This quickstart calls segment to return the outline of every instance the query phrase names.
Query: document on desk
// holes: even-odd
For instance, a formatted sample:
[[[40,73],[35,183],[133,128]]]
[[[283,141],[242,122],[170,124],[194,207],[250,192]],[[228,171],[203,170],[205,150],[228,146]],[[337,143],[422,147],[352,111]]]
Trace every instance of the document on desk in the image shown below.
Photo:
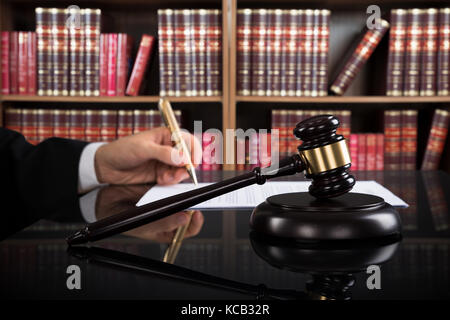
[[[302,192],[308,191],[310,181],[269,181],[262,185],[252,185],[214,198],[194,206],[191,209],[211,210],[216,209],[246,209],[253,208],[264,201],[267,197],[283,193]],[[177,185],[167,186],[154,186],[139,200],[136,206],[140,206],[146,204],[171,196],[205,186],[212,184],[210,183],[199,183],[197,187],[191,183],[182,183]],[[378,196],[382,198],[388,203],[396,207],[409,207],[406,203],[386,188],[374,181],[357,181],[351,192],[365,193]]]

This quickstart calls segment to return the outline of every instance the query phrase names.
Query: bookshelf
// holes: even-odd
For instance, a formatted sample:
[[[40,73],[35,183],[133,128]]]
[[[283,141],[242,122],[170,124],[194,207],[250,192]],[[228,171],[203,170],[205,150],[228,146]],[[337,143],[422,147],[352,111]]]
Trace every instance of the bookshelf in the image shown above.
[[[222,95],[210,97],[170,97],[171,101],[188,113],[188,121],[205,120],[204,130],[215,127],[224,131],[228,129],[270,128],[269,112],[273,109],[284,109],[344,108],[352,111],[352,127],[359,128],[382,110],[410,108],[419,110],[419,121],[430,121],[432,109],[439,107],[448,107],[450,103],[450,96],[416,97],[384,97],[385,69],[387,58],[388,35],[386,35],[345,95],[340,97],[331,96],[313,97],[238,96],[236,90],[236,29],[238,8],[278,8],[283,9],[322,8],[331,9],[329,64],[330,76],[339,67],[343,56],[352,41],[355,34],[359,33],[367,16],[365,10],[370,3],[379,5],[383,13],[387,13],[391,8],[434,7],[450,6],[450,1],[413,1],[385,0],[374,1],[324,0],[312,2],[305,0],[265,0],[261,1],[247,0],[84,0],[75,3],[81,7],[100,8],[106,22],[102,32],[125,32],[133,37],[136,45],[143,33],[157,35],[157,8],[183,8],[187,9],[204,8],[222,9]],[[32,107],[37,106],[61,108],[67,107],[88,108],[148,108],[155,109],[158,100],[159,76],[158,60],[155,51],[147,76],[149,83],[145,95],[134,97],[123,96],[109,97],[66,97],[9,95],[0,96],[0,124],[3,124],[3,114],[6,107]],[[33,31],[35,27],[34,7],[38,6],[47,7],[67,7],[74,3],[70,1],[43,0],[38,4],[31,0],[0,0],[0,29],[10,31],[14,30]],[[420,159],[428,134],[427,124],[419,123],[418,142],[418,158]],[[440,168],[450,173],[450,139],[447,140]],[[224,164],[224,170],[232,170],[236,167],[231,164]],[[382,128],[378,125],[374,125],[369,129],[381,132]],[[259,117],[254,117],[254,112],[260,112]],[[212,113],[215,119],[211,120]]]

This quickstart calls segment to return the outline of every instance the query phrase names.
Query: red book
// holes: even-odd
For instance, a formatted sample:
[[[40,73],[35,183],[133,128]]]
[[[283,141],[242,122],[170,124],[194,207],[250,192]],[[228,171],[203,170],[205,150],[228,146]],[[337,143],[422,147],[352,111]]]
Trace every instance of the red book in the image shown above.
[[[37,139],[40,143],[41,142],[49,138],[53,137],[54,133],[52,132],[54,131],[53,124],[53,112],[52,110],[44,109],[38,109],[37,112]]]
[[[19,53],[19,32],[11,32],[10,35],[10,54],[9,58],[10,58],[9,62],[10,70],[10,93],[13,94],[18,94],[19,90],[18,89],[18,70],[19,66],[18,65],[19,61],[18,57]]]
[[[37,68],[36,59],[36,33],[34,32],[28,32],[27,55],[28,72],[27,75],[28,80],[27,81],[28,85],[28,89],[27,93],[31,95],[35,95],[36,93],[36,66]]]
[[[4,30],[1,34],[2,38],[1,39],[1,77],[2,89],[1,93],[4,95],[10,93],[10,83],[9,70],[10,70],[9,66],[10,60],[9,62],[10,42],[10,33]]]
[[[366,162],[367,164],[365,169],[371,171],[376,170],[376,134],[367,134],[366,147],[367,147],[366,154]]]
[[[436,109],[433,118],[430,132],[424,156],[421,169],[424,170],[436,170],[438,169],[448,132],[449,118],[449,112],[445,110]]]
[[[118,34],[108,34],[108,51],[107,66],[108,70],[107,83],[107,96],[117,96],[117,87],[116,83],[117,77],[117,64],[118,38]]]
[[[202,170],[207,171],[208,171],[212,170],[213,154],[212,156],[213,149],[213,145],[212,143],[214,138],[212,134],[204,132],[202,138]]]
[[[145,72],[150,59],[154,44],[155,38],[152,36],[144,34],[142,37],[136,58],[128,84],[126,91],[126,95],[136,96],[138,95]]]
[[[101,140],[100,127],[100,111],[96,110],[86,110],[85,113],[86,119],[85,117],[86,125],[85,133],[86,135],[86,141],[92,142],[99,141]]]
[[[102,96],[106,96],[107,94],[108,82],[108,38],[109,40],[108,34],[101,34],[100,39],[100,55],[99,60],[100,58],[99,67],[100,65],[99,80],[99,85],[100,95]]]
[[[289,120],[289,115],[287,110],[281,110],[280,113],[280,117],[279,138],[279,155],[281,159],[286,157],[288,154],[288,142],[289,134],[288,130]]]
[[[376,147],[375,162],[376,162],[375,166],[376,166],[375,170],[381,171],[384,170],[384,135],[382,134],[376,134]]]
[[[349,145],[351,161],[351,169],[352,171],[356,171],[359,170],[358,165],[358,135],[356,134],[351,134],[350,137],[349,141]]]
[[[266,54],[267,40],[266,33],[268,26],[268,17],[266,9],[257,9],[252,11],[251,46],[252,44],[251,51],[251,94],[254,96],[262,96],[266,95],[267,88],[266,86],[267,82],[266,63]]]
[[[54,110],[53,113],[53,123],[54,129],[53,133],[55,137],[68,138],[70,137],[69,131],[70,125],[70,110]]]
[[[132,44],[132,39],[129,35],[122,33],[118,34],[117,71],[117,96],[124,96],[125,94],[126,85],[128,78],[129,70],[129,61],[131,56]]]
[[[269,133],[260,133],[259,136],[259,153],[260,165],[262,168],[271,166],[271,134]]]
[[[133,134],[133,111],[131,110],[119,110],[118,113],[118,119],[117,136],[118,138],[128,136]]]
[[[367,170],[367,164],[366,166],[367,156],[367,135],[365,134],[358,134],[358,149],[357,164],[358,170],[363,171]]]
[[[251,91],[251,37],[252,15],[252,9],[238,9],[237,14],[237,39],[236,43],[237,49],[236,63],[237,63],[236,85],[237,95],[250,95]]]
[[[250,135],[249,140],[249,169],[251,170],[260,165],[260,161],[258,152],[259,148],[259,142],[258,144],[259,136],[257,133],[253,133],[255,134]]]
[[[246,139],[238,138],[236,140],[236,170],[241,171],[245,170],[246,151],[245,140]]]
[[[18,56],[18,94],[25,95],[28,91],[27,75],[28,69],[27,48],[28,38],[28,34],[25,32],[18,32],[19,36],[18,40],[19,44],[18,49],[19,49]]]

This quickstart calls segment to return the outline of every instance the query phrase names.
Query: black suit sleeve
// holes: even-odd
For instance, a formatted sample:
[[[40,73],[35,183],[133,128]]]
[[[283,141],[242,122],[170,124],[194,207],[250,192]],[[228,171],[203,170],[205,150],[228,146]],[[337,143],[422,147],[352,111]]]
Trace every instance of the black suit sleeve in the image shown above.
[[[29,144],[21,134],[4,128],[0,128],[0,172],[1,176],[0,185],[0,208],[6,209],[6,223],[1,223],[0,238],[5,236],[45,216],[50,216],[64,207],[74,206],[78,201],[77,189],[78,185],[78,167],[81,153],[87,142],[57,138],[48,139],[36,146]]]

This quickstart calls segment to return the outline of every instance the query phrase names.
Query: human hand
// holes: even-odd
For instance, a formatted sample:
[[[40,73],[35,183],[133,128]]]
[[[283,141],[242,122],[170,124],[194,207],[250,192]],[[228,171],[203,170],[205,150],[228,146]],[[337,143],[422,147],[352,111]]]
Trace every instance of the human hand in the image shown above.
[[[183,164],[187,162],[186,158],[182,163],[175,163],[174,160],[179,153],[172,145],[170,130],[164,127],[156,128],[130,136],[121,138],[113,142],[100,146],[95,155],[95,167],[97,178],[100,183],[119,184],[134,184],[154,182],[162,185],[175,184],[189,177],[189,176]],[[193,135],[183,132],[182,134],[191,154],[191,159],[194,165],[199,165],[201,158],[201,144]]]
[[[187,212],[179,212],[159,220],[128,231],[124,233],[126,235],[147,240],[151,240],[163,243],[168,243],[172,241],[177,229],[189,223],[184,238],[188,238],[197,235],[203,226],[204,218],[203,214],[199,211],[195,211],[191,218]],[[131,185],[129,186],[107,186],[99,190],[96,202],[96,218],[99,220],[124,211],[134,207],[137,202],[149,189],[148,185]]]

